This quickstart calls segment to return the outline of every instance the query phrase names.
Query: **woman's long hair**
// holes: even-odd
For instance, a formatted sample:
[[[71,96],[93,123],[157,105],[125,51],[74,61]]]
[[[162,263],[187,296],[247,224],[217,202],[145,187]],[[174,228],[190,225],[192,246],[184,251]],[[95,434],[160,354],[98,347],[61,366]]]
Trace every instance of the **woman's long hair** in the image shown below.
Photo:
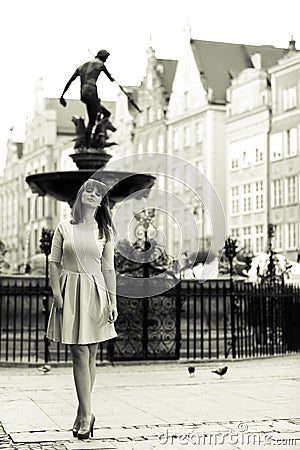
[[[89,178],[80,188],[77,193],[75,201],[72,208],[72,214],[73,220],[70,222],[73,224],[83,223],[82,198],[82,192],[85,190],[89,191],[95,188],[97,189],[97,193],[101,195],[101,205],[97,207],[95,214],[95,219],[98,225],[99,233],[99,239],[103,238],[103,233],[108,241],[111,237],[111,235],[115,230],[112,220],[107,189],[107,186],[97,180]]]

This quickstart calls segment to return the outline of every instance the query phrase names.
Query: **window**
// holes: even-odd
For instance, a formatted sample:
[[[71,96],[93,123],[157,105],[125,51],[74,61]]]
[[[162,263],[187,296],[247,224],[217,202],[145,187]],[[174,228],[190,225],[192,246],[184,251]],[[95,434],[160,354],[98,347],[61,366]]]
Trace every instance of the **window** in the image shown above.
[[[39,147],[39,138],[37,137],[38,138],[34,138],[33,141],[33,149],[34,151],[38,149]]]
[[[263,182],[264,181],[259,181],[255,183],[255,209],[256,211],[260,211],[263,210],[264,206],[264,192],[263,187],[264,189]]]
[[[281,224],[275,224],[274,227],[274,250],[278,251],[282,251],[283,249],[283,225]]]
[[[288,130],[285,130],[283,135],[284,143],[284,156],[287,157],[291,157],[297,155],[298,151],[298,144],[297,146],[298,137],[297,128],[292,128]]]
[[[143,147],[143,143],[141,142],[139,142],[138,147],[138,158],[141,159],[144,151]]]
[[[232,228],[231,231],[231,237],[234,239],[238,239],[239,237],[239,228]]]
[[[147,145],[147,152],[152,153],[154,150],[153,138],[151,137],[149,137]]]
[[[243,230],[243,243],[242,245],[244,249],[245,253],[250,253],[251,249],[251,227],[244,227]]]
[[[161,120],[163,117],[163,111],[161,107],[158,107],[156,111],[156,118],[157,120]]]
[[[261,134],[259,135],[254,136],[253,142],[254,146],[254,150],[255,164],[259,164],[259,163],[263,162],[264,156],[264,136]]]
[[[172,144],[173,150],[178,150],[179,148],[179,137],[178,132],[176,129],[174,132],[173,130],[172,139]]]
[[[239,213],[239,187],[237,186],[231,188],[231,212],[233,215]]]
[[[263,225],[256,225],[255,228],[255,250],[256,254],[261,253],[263,252],[264,248],[264,240]]]
[[[283,110],[286,111],[297,107],[297,87],[295,86],[283,90]]]
[[[45,200],[46,200],[44,195],[42,198],[42,218],[45,217],[46,213]]]
[[[196,128],[196,143],[201,143],[203,140],[203,125],[202,120],[201,122],[197,122],[195,126]]]
[[[179,168],[177,167],[173,167],[172,171],[173,183],[173,188],[175,193],[179,193],[181,184],[180,181],[181,180],[179,172]]]
[[[190,103],[190,96],[188,91],[184,92],[184,108],[185,110],[189,109]]]
[[[190,129],[187,125],[187,127],[184,127],[184,146],[186,147],[190,146]]]
[[[296,247],[296,223],[287,223],[286,226],[286,249],[289,250],[294,250]]]
[[[164,151],[164,138],[163,134],[160,134],[157,139],[157,148],[159,153],[163,153]]]
[[[242,153],[242,166],[245,168],[251,166],[252,160],[252,151],[251,140],[250,138],[246,138],[241,141]]]
[[[38,231],[36,228],[34,231],[34,248],[33,250],[35,254],[38,251],[39,247],[39,238]]]
[[[283,137],[282,132],[278,132],[278,133],[271,134],[270,139],[270,157],[271,161],[282,159],[283,155]]]
[[[238,141],[234,141],[229,144],[229,148],[231,165],[231,170],[238,169],[239,167],[240,152],[239,151],[239,143]]]
[[[271,193],[272,197],[271,202],[272,207],[279,207],[283,205],[283,181],[282,179],[278,179],[273,181],[272,180],[271,189]]]
[[[29,196],[27,199],[27,222],[30,222],[31,219],[34,219],[32,218],[31,217],[31,200]]]
[[[298,203],[297,202],[297,196],[298,198],[297,191],[297,178],[296,176],[286,177],[286,205],[290,205]]]
[[[153,122],[154,118],[154,111],[152,107],[148,107],[147,110],[148,122],[151,123]]]
[[[246,184],[244,185],[243,186],[243,211],[244,213],[248,213],[251,212],[251,184]]]

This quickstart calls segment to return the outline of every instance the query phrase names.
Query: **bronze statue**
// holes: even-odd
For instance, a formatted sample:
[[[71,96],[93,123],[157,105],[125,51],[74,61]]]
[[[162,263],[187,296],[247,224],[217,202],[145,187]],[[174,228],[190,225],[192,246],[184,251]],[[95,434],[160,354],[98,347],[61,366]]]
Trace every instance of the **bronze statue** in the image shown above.
[[[101,113],[97,113],[97,119],[94,131],[91,135],[89,144],[90,148],[100,151],[107,147],[118,145],[114,142],[108,142],[108,131],[115,132],[116,129],[109,119],[108,117],[103,117]],[[83,117],[77,116],[72,116],[72,122],[74,123],[76,136],[75,140],[74,149],[79,152],[83,152],[87,150],[86,133],[86,129]]]
[[[66,107],[67,103],[64,97],[65,92],[67,91],[73,81],[79,76],[81,85],[81,101],[86,105],[89,122],[85,132],[86,140],[86,147],[90,147],[91,134],[99,113],[102,119],[108,119],[111,114],[102,104],[98,96],[97,86],[96,83],[101,72],[104,72],[111,82],[115,81],[114,79],[108,71],[104,63],[105,63],[109,55],[108,51],[102,49],[97,54],[94,60],[86,62],[77,68],[67,83],[60,98],[60,102],[62,106]]]

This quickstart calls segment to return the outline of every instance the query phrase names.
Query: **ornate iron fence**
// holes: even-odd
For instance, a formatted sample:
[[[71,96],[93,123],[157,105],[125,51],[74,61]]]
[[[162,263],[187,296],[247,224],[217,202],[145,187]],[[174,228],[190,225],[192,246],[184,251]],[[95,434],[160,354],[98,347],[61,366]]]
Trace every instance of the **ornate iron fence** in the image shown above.
[[[232,287],[229,280],[208,281],[200,284],[197,280],[182,280],[176,287],[156,296],[142,299],[119,298],[119,319],[116,325],[118,337],[99,346],[98,361],[113,360],[176,359],[202,359],[235,357],[239,358],[300,352],[300,335],[299,331],[300,313],[300,289],[294,286],[285,286],[278,284],[272,287],[261,285],[257,286],[245,283],[235,283]],[[48,314],[48,298],[51,293],[45,289],[45,279],[30,277],[0,277],[0,362],[55,363],[71,361],[68,346],[51,342],[49,347],[44,335]]]

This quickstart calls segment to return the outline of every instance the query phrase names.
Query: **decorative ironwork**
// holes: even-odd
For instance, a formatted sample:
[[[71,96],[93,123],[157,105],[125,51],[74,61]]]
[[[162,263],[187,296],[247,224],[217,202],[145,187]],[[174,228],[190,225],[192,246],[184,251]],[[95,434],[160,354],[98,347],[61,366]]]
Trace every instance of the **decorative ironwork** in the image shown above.
[[[170,277],[172,278],[177,277],[173,268],[175,261],[158,243],[154,238],[151,238],[151,234],[155,235],[156,229],[154,225],[155,208],[147,208],[135,214],[135,219],[137,220],[137,224],[134,230],[134,234],[136,238],[135,242],[132,244],[125,239],[118,243],[118,247],[115,253],[115,263],[118,273],[127,275],[127,276],[147,278],[159,274],[164,274],[166,278]]]
[[[119,318],[116,324],[118,335],[114,343],[113,359],[173,359],[179,357],[179,302],[174,291],[169,291],[173,294],[166,293],[158,296],[139,298],[129,298],[119,297],[118,302]],[[154,222],[155,208],[147,208],[135,214],[135,218],[137,222],[134,232],[136,240],[132,246],[128,241],[119,242],[115,260],[118,274],[125,274],[129,277],[135,277],[135,287],[139,287],[139,292],[143,292],[143,279],[156,276],[153,280],[154,284],[164,284],[160,292],[164,292],[171,288],[175,274],[171,268],[174,262],[151,236],[155,231]],[[120,293],[127,282],[127,277],[118,276],[118,286]]]
[[[139,299],[118,297],[118,304],[119,316],[116,326],[118,336],[114,342],[113,354],[112,356],[113,360],[177,359],[179,358],[179,313],[180,303],[175,290],[172,290],[164,294],[154,297]]]

